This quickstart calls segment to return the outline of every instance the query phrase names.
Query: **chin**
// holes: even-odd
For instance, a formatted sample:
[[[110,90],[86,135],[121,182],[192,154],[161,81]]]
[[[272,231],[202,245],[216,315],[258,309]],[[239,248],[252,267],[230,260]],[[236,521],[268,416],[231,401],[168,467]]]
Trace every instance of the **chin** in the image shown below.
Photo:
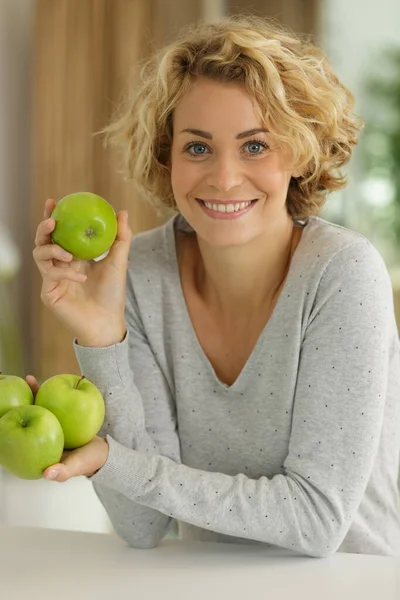
[[[220,248],[227,247],[238,247],[249,243],[257,237],[260,232],[252,231],[248,228],[244,228],[240,231],[222,231],[222,228],[218,231],[211,232],[208,228],[200,227],[196,229],[198,237],[205,241],[205,242],[211,246]]]

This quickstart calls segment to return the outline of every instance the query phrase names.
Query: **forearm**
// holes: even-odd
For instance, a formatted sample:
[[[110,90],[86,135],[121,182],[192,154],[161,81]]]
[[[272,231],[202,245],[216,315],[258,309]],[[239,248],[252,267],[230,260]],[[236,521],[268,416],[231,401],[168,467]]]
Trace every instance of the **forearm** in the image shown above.
[[[106,412],[104,422],[98,434],[103,438],[108,434],[125,447],[139,450],[148,456],[163,454],[180,463],[179,441],[173,421],[167,409],[162,408],[168,405],[157,401],[152,405],[147,402],[147,415],[145,415],[142,395],[135,382],[133,372],[130,367],[128,353],[129,333],[119,344],[104,348],[85,348],[74,346],[82,372],[100,389],[105,400]],[[130,545],[139,548],[150,548],[156,546],[167,532],[173,520],[156,509],[143,506],[119,492],[93,482],[94,490],[105,509],[116,533]],[[152,399],[156,395],[145,386],[153,384],[160,388],[165,383],[160,373],[151,372],[154,360],[149,360],[147,368],[142,369],[138,377],[138,384],[142,392]],[[139,355],[143,357],[146,351],[138,350]],[[152,432],[151,437],[146,429]]]
[[[136,548],[149,549],[158,545],[158,544],[168,532],[174,520],[157,510],[136,503],[122,494],[104,486],[102,484],[93,482],[93,487],[97,496],[105,509],[115,532],[131,546]]]
[[[134,382],[128,359],[127,339],[125,339],[119,343],[104,347],[82,346],[75,343],[74,348],[83,375],[97,386],[103,396],[105,404],[105,417],[98,435],[104,437],[109,434],[120,443],[129,448],[139,449],[151,453],[158,453],[156,446],[146,431],[142,400]]]
[[[101,360],[92,366],[92,361],[85,360],[85,370],[90,380],[98,386],[105,400],[106,411],[104,421],[98,435],[105,438],[108,434],[125,446],[145,452],[149,455],[160,454],[158,447],[146,431],[141,399],[132,377],[128,379],[123,376],[122,357],[118,355],[118,350],[109,354],[109,360]],[[93,487],[99,499],[107,513],[115,532],[131,546],[138,548],[150,548],[155,547],[167,532],[172,519],[152,508],[141,506],[122,494],[98,484],[93,483]],[[95,355],[99,358],[98,350]]]
[[[92,478],[93,483],[123,495],[136,503],[159,512],[170,518],[226,535],[272,544],[303,554],[316,557],[328,556],[334,552],[340,544],[344,533],[344,528],[350,524],[337,519],[337,507],[333,506],[330,490],[326,485],[324,472],[320,474],[322,483],[319,489],[295,474],[277,475],[270,479],[266,477],[252,479],[241,473],[233,476],[218,472],[210,472],[175,463],[164,456],[152,456],[123,447],[108,437],[110,451],[108,461]],[[134,538],[135,527],[127,521],[127,536]]]

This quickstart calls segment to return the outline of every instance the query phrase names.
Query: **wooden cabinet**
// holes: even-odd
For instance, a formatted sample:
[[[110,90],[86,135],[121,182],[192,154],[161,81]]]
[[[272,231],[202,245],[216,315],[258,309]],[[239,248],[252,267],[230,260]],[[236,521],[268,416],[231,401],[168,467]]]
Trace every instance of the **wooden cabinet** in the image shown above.
[[[118,171],[121,166],[116,151],[103,148],[101,136],[94,136],[108,121],[125,87],[132,68],[155,48],[166,41],[184,23],[199,16],[199,2],[184,0],[165,1],[161,0],[38,0],[35,32],[33,92],[34,98],[33,119],[34,123],[33,146],[34,183],[32,213],[32,240],[37,226],[43,218],[44,201],[51,197],[57,201],[67,194],[78,191],[91,191],[102,196],[112,203],[116,211],[127,208],[130,216],[130,225],[134,233],[152,228],[163,223],[152,208],[143,202],[132,183],[126,182]],[[62,326],[40,300],[41,278],[36,269],[33,277],[31,333],[30,337],[32,364],[30,370],[41,380],[61,372],[80,372],[73,350],[71,333]]]

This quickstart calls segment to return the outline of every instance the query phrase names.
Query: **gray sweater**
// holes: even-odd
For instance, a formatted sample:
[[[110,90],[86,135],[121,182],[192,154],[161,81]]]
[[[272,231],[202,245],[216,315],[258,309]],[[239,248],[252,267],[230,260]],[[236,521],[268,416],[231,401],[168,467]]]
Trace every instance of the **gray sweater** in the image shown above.
[[[327,557],[336,551],[400,556],[400,497],[398,485],[400,442],[400,344],[395,319],[391,281],[380,253],[360,234],[315,216],[294,225],[305,227],[276,306],[239,378],[229,387],[217,377],[194,332],[184,300],[177,261],[174,228],[191,229],[182,216],[178,214],[161,227],[133,236],[128,270],[126,310],[127,335],[121,343],[105,348],[74,347],[82,373],[99,387],[106,401],[106,415],[100,434],[108,439],[109,460],[90,480],[117,533],[135,548],[151,548],[158,544],[176,520],[181,539],[264,544],[315,557]]]

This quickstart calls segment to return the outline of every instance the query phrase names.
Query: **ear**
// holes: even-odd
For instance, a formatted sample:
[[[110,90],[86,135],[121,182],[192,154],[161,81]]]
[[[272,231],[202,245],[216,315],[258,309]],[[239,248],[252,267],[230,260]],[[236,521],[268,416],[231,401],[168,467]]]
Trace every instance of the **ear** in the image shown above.
[[[294,168],[297,166],[293,165],[292,177],[297,178],[304,176],[307,172],[307,170],[308,164],[307,166],[303,166],[303,168],[297,167],[299,168]]]
[[[287,167],[290,173],[292,178],[298,178],[302,176],[306,171],[306,167],[303,165],[302,168],[298,160],[297,163],[288,151],[287,164],[288,162],[288,167]]]
[[[291,177],[296,178],[300,178],[303,173],[302,171],[298,170],[299,171],[292,172]]]

